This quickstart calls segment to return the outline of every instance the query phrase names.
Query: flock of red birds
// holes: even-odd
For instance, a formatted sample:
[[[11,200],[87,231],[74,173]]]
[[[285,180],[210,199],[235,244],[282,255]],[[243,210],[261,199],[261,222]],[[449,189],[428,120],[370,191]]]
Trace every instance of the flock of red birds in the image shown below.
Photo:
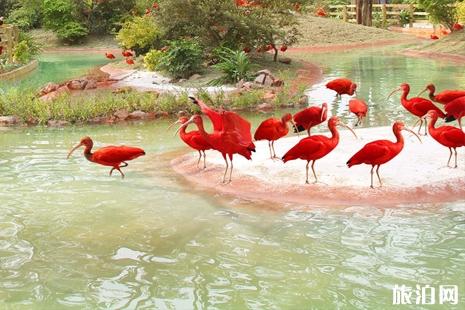
[[[256,149],[251,134],[251,124],[235,112],[213,109],[197,98],[190,97],[193,103],[199,106],[202,113],[208,117],[214,127],[212,132],[206,132],[202,116],[196,114],[189,118],[183,115],[174,123],[181,124],[177,131],[184,142],[199,153],[198,166],[203,158],[203,167],[206,168],[206,150],[215,150],[221,153],[225,161],[226,166],[223,177],[223,183],[231,182],[233,167],[233,155],[238,154],[249,160]],[[324,103],[319,107],[314,106],[304,109],[293,116],[287,112],[281,119],[270,118],[263,121],[255,131],[254,140],[267,140],[271,159],[279,158],[274,149],[274,143],[289,133],[289,122],[294,128],[294,132],[307,131],[308,136],[302,139],[281,157],[284,163],[291,160],[300,159],[307,161],[306,170],[306,183],[309,183],[308,173],[310,162],[315,182],[318,180],[314,167],[316,161],[326,156],[337,147],[339,140],[338,126],[346,127],[357,137],[354,131],[336,116],[330,117],[327,123],[331,136],[319,135],[311,135],[311,129],[327,120],[328,105]],[[451,150],[447,166],[455,152],[455,169],[457,165],[457,148],[465,146],[465,134],[461,128],[460,120],[465,115],[465,90],[446,90],[436,95],[434,85],[428,84],[424,91],[429,91],[430,100],[420,97],[408,98],[410,87],[405,82],[392,92],[389,96],[398,91],[402,91],[401,104],[408,111],[419,118],[420,125],[418,135],[425,121],[425,136],[428,132],[436,141]],[[403,150],[404,141],[401,131],[405,130],[413,134],[421,141],[419,136],[400,121],[397,121],[391,126],[397,141],[379,140],[368,143],[347,161],[347,167],[362,164],[371,165],[371,188],[373,188],[373,177],[376,172],[380,185],[382,184],[379,174],[380,166],[390,161]],[[84,155],[89,161],[112,167],[110,174],[117,169],[124,176],[120,168],[128,166],[127,161],[146,154],[142,149],[124,146],[109,146],[92,153],[93,142],[89,137],[85,137],[70,151],[68,158],[78,147],[85,146]],[[349,79],[341,78],[327,83],[326,87],[335,91],[338,96],[347,95],[353,96],[358,86]],[[361,124],[368,111],[368,105],[362,100],[354,98],[349,101],[349,109],[357,118],[356,126]],[[446,126],[435,127],[439,117],[447,121],[458,120],[460,127]],[[198,130],[185,131],[190,124],[195,124]],[[432,101],[443,104],[446,113],[436,106]]]
[[[135,63],[133,57],[134,57],[134,53],[130,51],[124,50],[121,53],[124,58],[125,56],[125,60],[128,65],[134,65]],[[106,52],[105,55],[105,57],[111,60],[117,59],[113,53]]]
[[[454,31],[460,31],[464,29],[464,27],[463,25],[459,23],[455,23],[452,27],[452,29],[450,30],[446,29],[442,29],[440,32],[445,36],[450,34],[451,30]],[[439,36],[434,33],[430,35],[430,39],[434,40],[438,40],[439,38]]]

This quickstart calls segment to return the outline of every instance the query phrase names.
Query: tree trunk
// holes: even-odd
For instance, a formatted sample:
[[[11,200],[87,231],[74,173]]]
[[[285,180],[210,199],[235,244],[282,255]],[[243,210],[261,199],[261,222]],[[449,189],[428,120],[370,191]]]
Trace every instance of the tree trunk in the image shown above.
[[[356,0],[356,18],[357,24],[362,24],[363,21],[362,16],[363,0]]]
[[[372,0],[364,0],[363,13],[363,25],[367,26],[371,26],[372,24]]]
[[[278,58],[278,55],[279,51],[277,47],[274,47],[274,59],[273,57],[274,62],[277,62]]]

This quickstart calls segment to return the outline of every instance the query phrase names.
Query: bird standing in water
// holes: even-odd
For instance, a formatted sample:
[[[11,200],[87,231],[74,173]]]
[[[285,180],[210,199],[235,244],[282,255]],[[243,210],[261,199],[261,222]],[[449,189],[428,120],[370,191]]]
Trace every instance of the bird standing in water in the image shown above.
[[[125,176],[121,170],[121,168],[129,166],[126,161],[132,160],[141,156],[146,155],[143,149],[135,147],[123,146],[110,146],[104,147],[92,153],[93,144],[93,140],[89,137],[85,137],[81,139],[79,144],[72,148],[68,154],[67,159],[69,159],[72,153],[77,149],[83,146],[85,147],[84,151],[84,155],[86,159],[92,162],[102,165],[107,166],[111,166],[112,168],[109,173],[111,177],[113,170],[118,170],[123,178]],[[120,164],[124,164],[123,166]]]
[[[357,88],[357,84],[350,80],[351,79],[343,78],[339,78],[331,81],[326,84],[326,88],[333,90],[337,93],[338,96],[345,94],[352,96],[355,92]]]
[[[327,103],[323,103],[320,108],[315,106],[307,108],[296,113],[293,118],[295,123],[295,132],[300,132],[306,130],[310,137],[310,132],[312,127],[319,125],[327,119],[327,112],[328,110]]]
[[[283,115],[281,119],[274,118],[270,118],[263,121],[255,131],[254,138],[256,141],[261,140],[267,140],[270,152],[270,159],[277,158],[276,153],[274,147],[274,142],[279,139],[287,135],[289,131],[288,123],[290,122],[293,124],[292,118],[292,114],[286,113],[288,114]]]
[[[349,111],[353,113],[357,116],[357,122],[355,126],[361,125],[361,124],[363,120],[366,116],[368,109],[368,107],[364,100],[357,99],[351,99],[349,102]]]

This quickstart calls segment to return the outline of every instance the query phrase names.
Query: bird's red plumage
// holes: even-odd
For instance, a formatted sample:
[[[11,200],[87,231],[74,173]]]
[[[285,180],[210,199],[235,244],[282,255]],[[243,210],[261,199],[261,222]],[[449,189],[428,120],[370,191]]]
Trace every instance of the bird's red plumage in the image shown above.
[[[385,163],[389,161],[399,154],[402,148],[394,147],[394,142],[387,140],[377,140],[367,144],[360,150],[351,157],[347,163],[349,168],[354,165],[362,164],[375,165],[380,165]]]
[[[221,131],[223,128],[223,118],[221,114],[221,113],[213,109],[208,106],[202,101],[197,99],[196,102],[199,106],[203,114],[204,113],[209,118],[212,123],[214,131]]]
[[[434,96],[434,101],[444,104],[446,104],[458,98],[463,97],[465,96],[465,90],[445,90]]]
[[[452,116],[456,119],[459,119],[465,116],[465,96],[456,99],[450,102],[445,105],[445,110],[447,114]]]
[[[207,142],[198,130],[195,130],[187,132],[185,127],[182,127],[180,134],[181,139],[189,146],[194,149],[200,151],[211,149],[211,145]],[[181,123],[185,123],[188,119],[184,117],[180,119]]]
[[[353,95],[356,88],[356,84],[351,81],[350,79],[344,78],[339,78],[331,81],[326,84],[327,88],[335,91],[340,95],[344,94]]]
[[[262,140],[275,141],[287,135],[289,131],[287,124],[280,119],[274,118],[269,118],[262,122],[256,130],[254,136],[255,141]]]
[[[349,108],[350,112],[351,112],[358,116],[362,116],[365,117],[367,113],[368,109],[368,107],[364,100],[357,99],[351,99],[349,102]]]
[[[409,99],[407,98],[410,91],[410,87],[407,83],[403,83],[400,89],[402,90],[401,103],[404,107],[406,109],[413,114],[419,117],[425,116],[428,111],[433,110],[437,112],[439,117],[444,118],[445,116],[444,112],[435,105],[434,106],[433,102],[427,99],[419,97],[414,97]]]
[[[322,123],[322,122],[326,121],[327,117],[327,104],[323,103],[321,107],[310,107],[300,111],[295,114],[293,118],[296,126],[301,127],[307,130]]]
[[[122,146],[108,146],[100,149],[92,153],[90,160],[94,162],[102,165],[111,166],[119,166],[122,162],[131,160],[146,154],[145,153],[144,150],[136,147]]]

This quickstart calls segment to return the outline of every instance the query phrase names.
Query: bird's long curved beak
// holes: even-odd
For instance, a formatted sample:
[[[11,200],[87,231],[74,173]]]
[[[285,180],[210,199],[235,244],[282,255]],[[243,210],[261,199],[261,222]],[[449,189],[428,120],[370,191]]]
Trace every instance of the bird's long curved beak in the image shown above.
[[[401,89],[400,87],[394,90],[388,95],[387,99],[389,99],[392,95],[398,91],[402,90]]]
[[[178,120],[174,122],[167,127],[167,131],[168,130],[172,127],[177,124],[180,124],[181,122],[182,121]]]
[[[421,144],[422,142],[422,141],[420,137],[413,131],[411,129],[407,128],[404,127],[403,129],[411,133],[417,137],[420,142]]]
[[[322,107],[320,119],[320,121],[323,121],[324,119],[324,115],[327,110],[327,107]]]
[[[417,96],[418,97],[428,90],[426,87],[424,90],[420,92]]]
[[[291,119],[290,122],[292,125],[295,131],[300,138],[300,133],[299,133],[296,125],[294,121]]]
[[[72,148],[68,154],[67,157],[68,160],[74,151],[84,145],[81,143],[79,143],[79,144]]]
[[[352,132],[352,134],[356,137],[354,138],[358,139],[358,137],[353,129],[344,123],[340,122],[339,121],[339,125],[344,127],[348,129],[348,130]]]
[[[181,125],[176,131],[174,135],[177,135],[180,130],[185,127],[192,123],[193,123],[193,115],[189,120]]]

